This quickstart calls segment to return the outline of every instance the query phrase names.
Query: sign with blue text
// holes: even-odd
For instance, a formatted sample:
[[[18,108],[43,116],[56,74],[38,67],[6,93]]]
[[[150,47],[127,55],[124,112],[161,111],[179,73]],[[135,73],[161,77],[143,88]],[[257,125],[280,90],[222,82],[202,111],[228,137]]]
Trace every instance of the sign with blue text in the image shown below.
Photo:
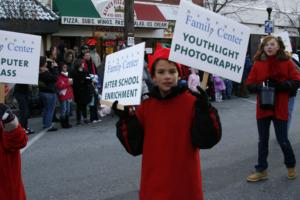
[[[182,0],[180,6],[171,47],[170,60],[207,72],[235,81],[240,83],[243,72],[245,59],[250,33],[250,29],[246,26],[240,24],[234,21],[187,1]]]
[[[34,85],[38,84],[39,65],[41,42],[41,37],[39,36],[27,34],[18,33],[5,31],[0,31],[0,82],[5,83],[13,83],[34,84]]]
[[[118,100],[119,104],[124,105],[139,105],[141,100],[142,80],[144,63],[144,59],[145,43],[140,43],[140,44],[130,47],[109,55],[106,58],[105,66],[104,79],[101,99],[112,102]]]

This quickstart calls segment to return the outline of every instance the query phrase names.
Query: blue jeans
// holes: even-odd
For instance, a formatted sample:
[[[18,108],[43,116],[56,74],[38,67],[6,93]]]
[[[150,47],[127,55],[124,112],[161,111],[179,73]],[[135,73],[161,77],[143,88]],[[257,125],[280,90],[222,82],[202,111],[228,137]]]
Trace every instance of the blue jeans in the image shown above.
[[[293,96],[289,98],[288,107],[288,129],[289,131],[291,121],[292,119],[292,113],[294,109],[294,107],[296,96]]]
[[[63,118],[68,117],[70,113],[70,109],[71,103],[69,100],[63,100],[65,101],[61,101],[60,106],[60,117]]]
[[[226,91],[225,95],[226,93],[226,98],[229,98],[227,99],[231,98],[233,86],[233,84],[231,80],[226,79],[224,80],[226,88],[225,91]]]
[[[284,156],[284,163],[288,169],[289,168],[295,167],[296,162],[294,153],[291,145],[288,139],[287,128],[287,121],[276,119],[272,117],[265,117],[267,118],[259,119],[257,121],[258,131],[259,135],[258,150],[258,163],[255,167],[256,171],[260,172],[268,168],[268,164],[267,160],[268,154],[268,147],[270,131],[270,124],[272,120],[273,122],[274,128],[275,130],[276,138],[280,146]]]
[[[43,106],[42,116],[43,118],[43,127],[47,128],[52,126],[52,120],[55,108],[56,100],[56,93],[50,93],[40,92],[40,95],[39,93]]]

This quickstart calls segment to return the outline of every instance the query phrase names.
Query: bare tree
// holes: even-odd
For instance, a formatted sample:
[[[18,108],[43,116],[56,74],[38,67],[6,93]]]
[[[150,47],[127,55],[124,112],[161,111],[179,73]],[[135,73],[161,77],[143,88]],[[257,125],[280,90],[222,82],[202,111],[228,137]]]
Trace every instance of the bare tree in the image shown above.
[[[249,9],[249,6],[254,5],[254,3],[248,0],[204,0],[204,6],[210,10],[217,13],[222,13],[220,14],[225,15],[235,13],[240,11],[243,9]],[[231,10],[233,11],[227,12],[223,12],[227,7],[230,7],[235,8]]]
[[[255,2],[250,0],[204,0],[204,7],[216,13],[218,13],[225,16],[228,15],[233,15],[239,19],[241,23],[243,21],[240,15],[241,15],[242,12],[252,9],[252,8],[255,4]]]
[[[286,5],[283,6],[278,3],[280,2],[274,2],[274,10],[279,14],[277,15],[281,15],[285,17],[287,22],[289,23],[290,27],[297,29],[298,33],[299,36],[300,34],[300,14],[299,16],[300,8],[300,2],[297,0],[289,0],[289,2],[290,4],[286,6]]]

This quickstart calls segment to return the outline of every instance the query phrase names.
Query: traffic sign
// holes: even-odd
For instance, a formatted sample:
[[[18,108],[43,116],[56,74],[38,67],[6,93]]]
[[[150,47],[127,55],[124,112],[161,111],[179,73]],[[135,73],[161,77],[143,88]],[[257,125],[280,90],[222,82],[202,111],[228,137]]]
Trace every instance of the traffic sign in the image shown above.
[[[274,29],[273,22],[272,20],[266,20],[265,23],[264,28],[265,26],[265,33],[273,33]]]

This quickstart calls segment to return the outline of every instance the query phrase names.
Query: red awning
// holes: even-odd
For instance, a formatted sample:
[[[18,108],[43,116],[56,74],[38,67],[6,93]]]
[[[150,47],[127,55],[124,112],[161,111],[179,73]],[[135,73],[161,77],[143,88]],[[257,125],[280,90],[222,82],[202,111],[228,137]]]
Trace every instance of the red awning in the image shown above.
[[[134,9],[136,14],[137,20],[148,21],[166,21],[166,20],[163,15],[159,9],[156,5],[145,4],[135,3],[134,5]]]

